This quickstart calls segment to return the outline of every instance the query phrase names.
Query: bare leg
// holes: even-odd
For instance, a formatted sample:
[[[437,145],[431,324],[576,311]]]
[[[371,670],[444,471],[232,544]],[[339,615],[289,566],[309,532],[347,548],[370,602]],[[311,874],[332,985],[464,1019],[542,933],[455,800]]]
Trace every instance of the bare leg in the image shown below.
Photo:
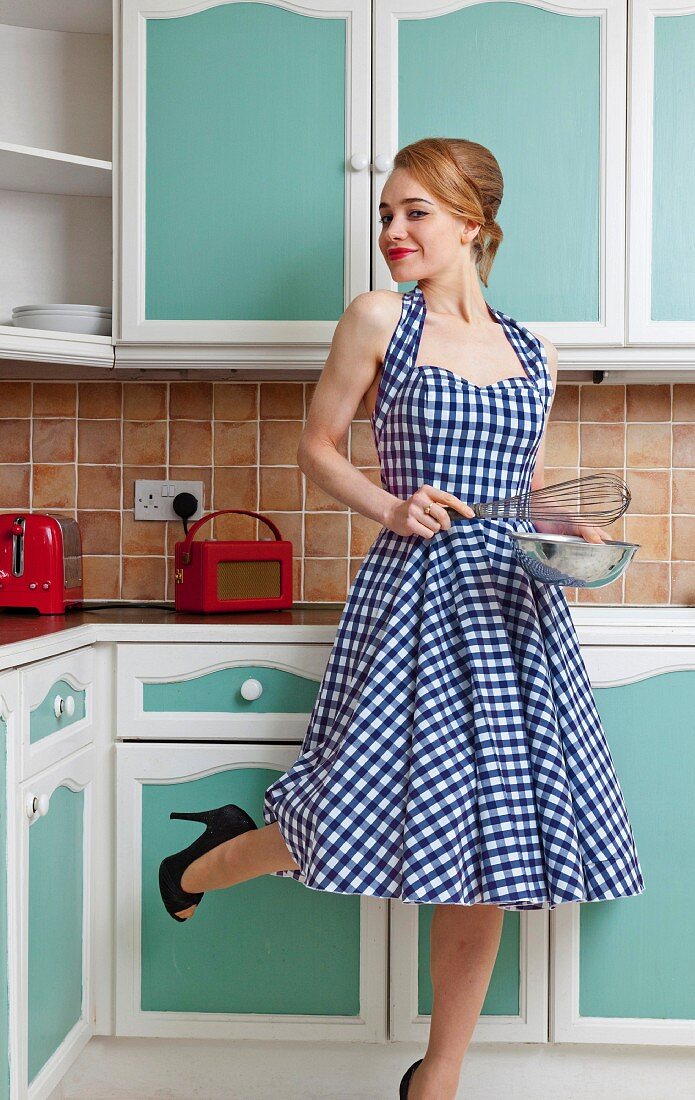
[[[495,905],[483,904],[470,906],[441,904],[436,907],[431,926],[430,949],[430,967],[433,989],[433,1007],[427,1051],[421,1064],[410,1079],[408,1100],[455,1100],[462,1063],[483,1004],[499,947],[504,911]]]
[[[298,870],[298,866],[289,852],[276,822],[254,830],[250,830],[222,843],[194,861],[186,868],[181,881],[182,889],[192,893],[225,888],[258,876],[280,870]],[[195,912],[196,905],[178,912],[177,916],[188,918]]]

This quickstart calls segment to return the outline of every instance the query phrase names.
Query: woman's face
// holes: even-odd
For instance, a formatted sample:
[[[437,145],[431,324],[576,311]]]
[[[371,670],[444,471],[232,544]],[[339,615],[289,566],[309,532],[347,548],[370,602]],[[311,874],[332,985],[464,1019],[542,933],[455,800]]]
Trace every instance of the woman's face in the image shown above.
[[[453,215],[434,200],[431,194],[404,169],[394,169],[382,191],[379,212],[381,224],[379,247],[395,282],[403,282],[430,277],[449,270],[457,271],[464,259],[468,259],[469,249],[462,249],[462,237],[467,225],[462,218]],[[468,223],[469,231],[475,223]]]

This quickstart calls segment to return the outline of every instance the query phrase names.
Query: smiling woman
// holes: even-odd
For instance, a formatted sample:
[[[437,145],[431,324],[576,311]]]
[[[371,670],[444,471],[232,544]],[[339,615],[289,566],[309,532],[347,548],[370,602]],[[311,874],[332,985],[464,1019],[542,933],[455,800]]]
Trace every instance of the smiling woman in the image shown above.
[[[499,945],[504,910],[521,911],[640,894],[644,887],[632,830],[563,589],[543,584],[523,570],[512,535],[538,530],[528,518],[477,517],[470,504],[528,493],[542,474],[542,443],[556,386],[556,349],[512,317],[487,305],[482,293],[503,233],[495,219],[503,195],[500,168],[490,150],[464,139],[427,138],[399,151],[381,197],[379,246],[396,280],[416,280],[409,292],[375,291],[357,296],[338,322],[327,361],[317,384],[298,451],[299,468],[328,495],[382,524],[350,588],[300,752],[291,768],[266,789],[263,810],[266,827],[229,840],[225,863],[206,854],[193,865],[186,889],[201,890],[264,872],[295,879],[311,889],[435,905],[430,953],[434,999],[428,1050],[400,1082],[401,1098],[455,1097],[460,1068],[484,999]],[[367,407],[380,465],[379,486],[340,454],[341,443],[361,402]]]

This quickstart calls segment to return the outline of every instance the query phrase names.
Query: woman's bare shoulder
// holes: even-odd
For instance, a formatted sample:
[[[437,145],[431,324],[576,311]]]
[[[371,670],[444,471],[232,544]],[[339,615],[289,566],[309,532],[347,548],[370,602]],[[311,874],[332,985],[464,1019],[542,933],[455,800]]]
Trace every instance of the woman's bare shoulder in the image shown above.
[[[379,323],[382,319],[390,320],[394,313],[400,315],[403,297],[400,293],[388,290],[379,289],[360,293],[354,298],[346,310],[352,312],[354,316],[372,323]]]
[[[358,294],[350,303],[343,316],[348,323],[370,333],[373,341],[377,363],[381,364],[384,348],[398,322],[402,310],[403,296],[399,292],[379,289]]]

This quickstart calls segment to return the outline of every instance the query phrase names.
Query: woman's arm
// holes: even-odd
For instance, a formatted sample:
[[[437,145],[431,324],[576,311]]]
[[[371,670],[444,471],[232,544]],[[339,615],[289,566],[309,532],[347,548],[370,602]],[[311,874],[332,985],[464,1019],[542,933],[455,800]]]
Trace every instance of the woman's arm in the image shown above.
[[[376,378],[381,351],[380,344],[393,312],[393,303],[386,291],[373,291],[360,294],[350,303],[336,326],[329,354],[316,386],[303,431],[298,444],[297,461],[302,472],[329,495],[383,525],[391,508],[399,502],[397,498],[372,482],[338,451],[363,397]]]

